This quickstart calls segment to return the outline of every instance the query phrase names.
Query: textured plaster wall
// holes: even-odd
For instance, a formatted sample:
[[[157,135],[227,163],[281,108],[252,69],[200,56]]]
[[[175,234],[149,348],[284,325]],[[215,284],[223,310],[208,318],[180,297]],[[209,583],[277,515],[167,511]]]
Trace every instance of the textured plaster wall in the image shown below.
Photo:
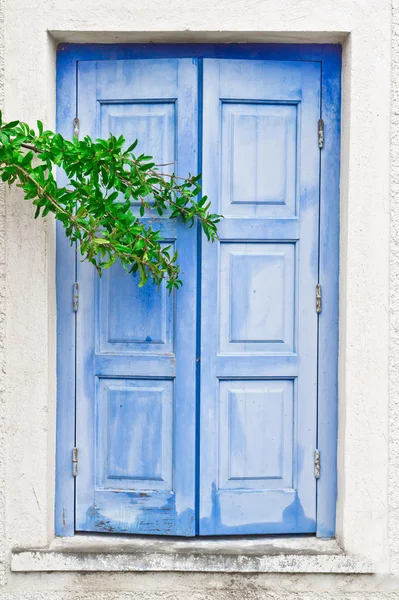
[[[390,446],[389,477],[390,482],[389,493],[389,541],[391,552],[391,569],[399,575],[399,437],[398,433],[399,429],[399,2],[394,0],[392,14],[392,90],[391,99],[392,103],[391,140],[391,199],[390,216],[391,228],[390,251],[390,388],[390,415],[389,422]]]
[[[181,0],[129,0],[0,0],[0,101],[8,119],[19,117],[30,121],[39,118],[54,126],[54,41],[137,41],[153,39],[271,41],[342,41],[344,47],[341,230],[340,349],[340,399],[338,536],[346,550],[372,559],[377,566],[377,575],[251,575],[154,573],[138,574],[11,573],[9,565],[12,548],[45,547],[51,541],[54,494],[55,374],[54,223],[33,222],[31,209],[14,190],[0,196],[0,597],[5,600],[119,600],[291,599],[382,599],[399,597],[399,0],[379,0]],[[392,192],[389,210],[390,124],[392,128]],[[388,352],[390,347],[390,389],[388,394]],[[392,71],[392,122],[389,114]],[[388,273],[389,255],[391,292],[389,297]],[[391,71],[391,20],[393,25]]]

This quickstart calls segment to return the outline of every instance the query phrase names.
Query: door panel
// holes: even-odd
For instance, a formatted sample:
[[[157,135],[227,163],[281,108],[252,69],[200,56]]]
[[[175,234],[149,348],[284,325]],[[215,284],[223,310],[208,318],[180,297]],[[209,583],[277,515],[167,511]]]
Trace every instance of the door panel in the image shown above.
[[[77,444],[79,450],[79,475],[76,481],[76,530],[81,531],[101,531],[177,535],[193,535],[195,531],[194,510],[195,463],[196,335],[196,231],[181,224],[158,215],[143,220],[161,232],[165,244],[172,245],[179,251],[184,284],[177,294],[168,295],[164,284],[160,290],[150,285],[138,289],[138,276],[127,274],[117,263],[100,279],[91,265],[78,262],[77,276],[80,287],[80,304],[77,320]],[[151,152],[157,163],[173,163],[163,168],[184,175],[197,172],[197,66],[189,59],[79,62],[78,104],[81,135],[96,137],[123,134],[129,144],[137,137],[140,143],[135,152]],[[138,216],[138,206],[133,209]]]
[[[277,353],[294,351],[295,263],[295,243],[248,243],[222,242],[220,249],[220,306],[224,308],[220,313],[219,327],[220,345],[220,353],[255,352],[253,353],[270,352]],[[273,281],[273,287],[265,287],[264,281]]]
[[[219,490],[234,490],[238,487],[247,490],[275,489],[275,487],[291,489],[293,485],[292,452],[293,432],[293,382],[289,380],[270,380],[232,381],[220,381],[219,386],[220,401],[219,416],[219,469],[218,474]]]
[[[315,287],[318,279],[319,151],[317,137],[317,124],[320,113],[320,65],[316,63],[204,59],[203,188],[212,201],[212,211],[223,213],[218,244],[209,244],[204,240],[202,248],[200,460],[200,535],[314,532],[316,527],[316,484],[313,472],[313,457],[316,446],[317,318],[314,301]]]
[[[144,489],[163,490],[171,494],[173,483],[173,381],[169,380],[119,379],[100,378],[98,382],[98,403],[96,447],[96,486],[103,489],[136,490],[140,492]]]
[[[138,288],[139,274],[133,274],[127,278],[126,272],[119,262],[112,269],[106,270],[98,284],[98,300],[99,304],[98,317],[99,347],[101,352],[115,352],[129,354],[157,353],[164,354],[174,354],[174,297],[168,293],[164,285],[158,291],[157,286],[148,285]],[[171,251],[175,252],[175,243],[169,243]]]
[[[292,216],[296,210],[296,156],[297,104],[280,104],[257,101],[248,102],[230,101],[224,100],[221,107],[221,213],[226,216],[233,217]]]

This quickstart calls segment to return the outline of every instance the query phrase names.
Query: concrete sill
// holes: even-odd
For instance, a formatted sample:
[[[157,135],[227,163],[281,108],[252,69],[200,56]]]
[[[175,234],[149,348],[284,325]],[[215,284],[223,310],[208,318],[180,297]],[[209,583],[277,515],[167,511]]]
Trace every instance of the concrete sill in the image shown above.
[[[113,536],[89,535],[78,535],[71,538],[58,538],[46,549],[16,549],[12,552],[11,569],[16,572],[47,572],[52,571],[69,572],[138,572],[142,571],[211,572],[273,573],[372,573],[376,571],[370,563],[360,558],[348,555],[341,549],[335,540],[325,540],[308,537],[217,539],[175,539],[140,537],[130,538]]]

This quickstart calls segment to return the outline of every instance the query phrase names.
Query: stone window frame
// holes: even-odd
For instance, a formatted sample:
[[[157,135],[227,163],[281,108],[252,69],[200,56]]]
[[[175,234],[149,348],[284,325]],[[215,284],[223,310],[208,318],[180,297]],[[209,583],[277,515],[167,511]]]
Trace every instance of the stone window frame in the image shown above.
[[[362,29],[352,34],[332,31],[327,34],[307,31],[296,36],[296,41],[342,42],[343,48],[343,95],[342,114],[344,125],[341,148],[341,231],[339,415],[340,419],[338,465],[337,541],[329,540],[330,550],[321,545],[322,540],[317,540],[310,553],[306,541],[296,538],[297,552],[275,540],[268,540],[273,550],[252,555],[264,567],[241,569],[248,572],[375,572],[387,569],[387,524],[388,406],[387,376],[388,336],[388,318],[385,313],[389,289],[380,284],[387,280],[389,177],[389,67],[386,62],[387,45],[382,44],[380,53]],[[12,554],[12,570],[114,570],[102,563],[102,557],[109,554],[115,558],[120,555],[115,550],[93,547],[88,536],[75,547],[65,538],[53,540],[50,509],[47,521],[47,545],[32,550],[29,544],[14,548]],[[245,34],[245,40],[290,42],[293,34]],[[362,204],[358,200],[366,192],[365,181],[377,197],[375,209],[361,213]],[[154,41],[156,34],[142,34],[138,35],[114,34],[113,41]],[[361,318],[365,318],[368,308],[373,310],[373,321],[378,323],[378,331],[371,325],[371,332],[361,327],[358,312],[362,302]],[[367,114],[359,115],[358,99],[364,99],[370,75],[374,78],[376,88],[368,89]],[[249,552],[240,552],[239,544],[246,544],[244,539],[226,551],[218,549],[216,556],[232,553],[246,560]],[[89,569],[79,569],[77,564],[66,564],[75,556],[80,558],[82,554],[94,561]],[[49,37],[50,46],[57,39],[76,41],[76,35],[65,32],[52,32]],[[363,164],[370,167],[370,153],[375,160],[373,184],[365,175]],[[123,556],[139,556],[138,548],[130,553],[123,539],[118,541]],[[358,286],[367,279],[357,274],[362,264],[371,282],[362,292]],[[50,332],[55,330],[54,312],[50,303],[48,315]],[[50,234],[47,243],[50,259],[54,261],[54,239]],[[374,250],[366,250],[359,226],[367,226],[367,246]],[[224,40],[243,41],[243,33],[225,35]],[[368,371],[370,375],[368,390],[361,386],[361,379]],[[363,341],[363,351],[360,363],[354,355],[354,348],[360,348]],[[115,570],[141,570],[138,564],[132,569],[114,564]],[[190,570],[186,564],[176,568],[177,562],[174,569],[171,563],[166,570]],[[92,41],[92,33],[81,34],[79,41]],[[346,571],[337,566],[342,559],[348,561]],[[162,37],[174,41],[178,35],[171,32]],[[329,571],[326,566],[320,567],[319,557],[330,563]],[[371,128],[376,138],[374,145],[367,135]],[[369,58],[368,76],[364,75],[365,61]],[[375,62],[371,61],[371,52],[377,52]],[[50,72],[53,76],[54,61],[50,61]],[[219,34],[214,33],[213,40],[217,41]],[[230,570],[239,569],[230,563]],[[203,567],[192,570],[213,570]],[[381,403],[374,402],[377,397],[382,399]],[[55,434],[50,432],[50,444]],[[371,339],[377,343],[371,348]],[[53,109],[49,100],[49,113]],[[360,506],[355,500],[361,497]],[[378,156],[375,147],[379,143]],[[351,243],[357,235],[357,243]],[[50,468],[50,480],[54,481]],[[153,564],[150,570],[158,570]],[[284,567],[284,558],[289,560]]]

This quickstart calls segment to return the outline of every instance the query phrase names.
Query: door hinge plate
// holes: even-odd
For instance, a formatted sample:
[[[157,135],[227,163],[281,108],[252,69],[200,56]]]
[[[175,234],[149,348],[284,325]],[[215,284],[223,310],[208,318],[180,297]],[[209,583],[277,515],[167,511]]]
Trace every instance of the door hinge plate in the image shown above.
[[[318,145],[320,149],[323,149],[324,145],[324,123],[323,119],[319,119],[318,124]]]
[[[78,472],[78,448],[76,447],[74,447],[72,451],[72,464],[73,476],[76,477]]]
[[[316,479],[318,479],[320,476],[320,452],[317,448],[314,453],[314,474]]]
[[[321,286],[318,282],[318,284],[316,284],[315,294],[316,302],[316,311],[317,313],[321,313],[322,307],[322,299]]]
[[[79,285],[76,281],[73,285],[72,296],[72,301],[73,311],[76,312],[78,311],[79,303]]]
[[[79,137],[79,118],[77,117],[75,117],[73,121],[73,136],[78,139]]]

